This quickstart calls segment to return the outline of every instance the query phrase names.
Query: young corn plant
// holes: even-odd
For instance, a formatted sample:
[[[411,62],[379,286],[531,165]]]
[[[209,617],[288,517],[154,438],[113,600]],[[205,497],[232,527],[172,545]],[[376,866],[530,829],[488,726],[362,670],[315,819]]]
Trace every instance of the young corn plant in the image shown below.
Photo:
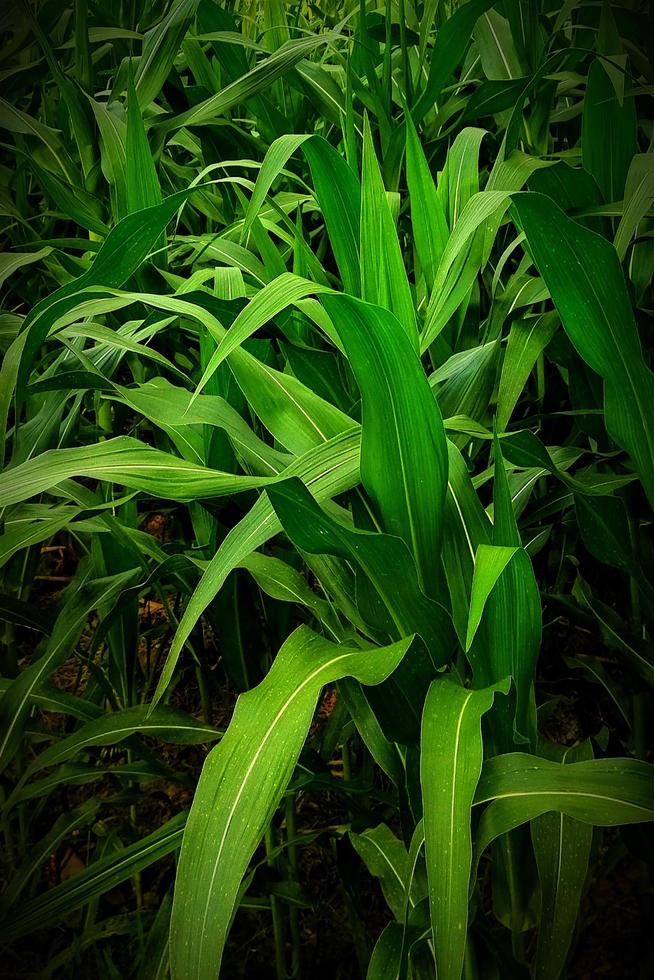
[[[488,2],[400,4],[187,1],[105,4],[24,3],[2,16],[2,198],[0,426],[2,459],[0,751],[3,855],[2,940],[11,975],[169,977],[173,980],[312,975],[302,859],[319,838],[334,851],[353,939],[330,976],[432,980],[565,977],[583,924],[579,904],[617,854],[651,861],[654,773],[651,761],[654,454],[651,293],[654,179],[647,5]],[[366,930],[365,901],[350,869],[355,859],[379,884],[387,909],[381,928]],[[244,909],[265,924],[265,966],[247,967],[239,948]],[[309,825],[303,807],[328,792],[338,807]]]

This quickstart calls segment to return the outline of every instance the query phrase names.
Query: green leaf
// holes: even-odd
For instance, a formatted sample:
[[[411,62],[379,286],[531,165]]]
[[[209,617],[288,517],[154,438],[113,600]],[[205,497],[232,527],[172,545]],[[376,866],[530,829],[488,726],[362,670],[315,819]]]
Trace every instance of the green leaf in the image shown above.
[[[224,430],[241,460],[257,474],[269,476],[279,473],[292,461],[292,456],[275,449],[256,436],[238,412],[223,398],[217,395],[202,395],[194,399],[191,393],[184,389],[173,386],[161,376],[135,388],[126,388],[115,384],[116,397],[169,434],[173,440],[177,437],[186,442],[189,427],[203,425]]]
[[[17,751],[30,709],[30,702],[33,695],[40,690],[50,674],[67,659],[78,640],[90,614],[96,609],[111,605],[123,590],[133,582],[136,572],[132,570],[107,578],[90,580],[90,566],[79,574],[71,586],[71,592],[57,618],[53,631],[41,656],[22,671],[7,690],[0,702],[0,769],[4,770]]]
[[[524,77],[509,79],[497,79],[482,82],[471,95],[467,102],[462,121],[474,121],[489,116],[497,115],[513,108],[517,100],[524,90],[526,82]]]
[[[454,166],[453,156],[449,158],[439,186],[439,194],[447,195],[451,221],[456,221],[442,256],[427,310],[421,341],[421,351],[425,352],[463,302],[467,302],[470,292],[479,273],[488,260],[497,231],[511,199],[533,173],[548,164],[524,153],[514,152],[506,159],[498,155],[484,192],[474,193],[478,185],[477,155],[484,130],[465,128],[455,142],[459,164],[458,168]],[[468,199],[461,209],[461,196]]]
[[[7,807],[46,796],[65,787],[97,783],[107,776],[113,776],[126,781],[140,784],[163,779],[175,782],[179,778],[172,770],[162,764],[151,761],[138,760],[133,762],[104,765],[72,762],[61,765],[44,777],[17,788],[7,802]]]
[[[32,545],[46,541],[69,523],[75,515],[65,504],[59,507],[46,507],[36,513],[27,506],[18,507],[7,516],[4,527],[4,532],[0,538],[0,567],[4,566],[9,559],[17,552]]]
[[[422,727],[420,777],[423,797],[425,845],[432,933],[439,980],[460,980],[467,942],[468,892],[472,857],[471,812],[475,791],[482,767],[483,750],[480,719],[491,708],[496,692],[508,693],[510,681],[506,680],[482,690],[466,689],[449,676],[433,681],[424,707]]]
[[[156,496],[187,501],[207,497],[220,496],[267,485],[268,478],[229,474],[199,466],[173,455],[156,449],[129,437],[120,436],[97,445],[75,448],[50,450],[0,474],[0,505],[5,506],[41,493],[72,477],[86,477],[120,484],[149,492]]]
[[[480,623],[486,602],[505,568],[518,552],[517,547],[480,544],[476,551],[470,605],[469,617],[465,645],[465,650],[469,651]]]
[[[266,494],[264,494],[241,521],[236,524],[226,536],[205,571],[181,619],[153,697],[153,703],[157,703],[170,683],[180,653],[198,619],[219,591],[230,572],[254,551],[281,530],[281,525]],[[289,465],[286,475],[295,474],[304,480],[318,500],[327,499],[355,486],[359,481],[360,434],[358,428],[312,450]]]
[[[300,135],[284,135],[275,140],[268,149],[261,165],[244,219],[241,234],[241,243],[245,242],[253,222],[258,215],[274,181],[279,175],[289,159],[303,143],[312,138],[311,135],[302,134]]]
[[[629,665],[650,685],[654,685],[654,651],[648,648],[647,642],[630,635],[626,624],[615,610],[594,596],[588,584],[578,575],[572,591],[574,596],[583,608],[588,609],[597,621],[603,641],[609,649],[615,650],[628,661]]]
[[[592,827],[562,813],[548,813],[536,818],[531,825],[531,833],[541,886],[541,907],[537,950],[534,965],[534,980],[557,980],[562,974],[573,937],[589,863],[593,834]],[[576,747],[560,750],[560,761],[567,764],[592,758],[592,749],[589,741]],[[553,757],[554,746],[548,746],[547,757]]]
[[[24,322],[20,366],[14,379],[19,400],[25,387],[38,351],[56,320],[79,302],[79,294],[89,287],[100,286],[118,289],[141,266],[171,219],[193,191],[183,191],[172,195],[156,206],[128,215],[111,230],[88,271],[81,276],[57,290],[34,307]],[[10,384],[9,390],[5,389],[0,424],[4,422],[14,385]]]
[[[44,248],[30,252],[7,252],[0,254],[0,287],[2,287],[7,279],[20,269],[28,265],[38,262],[49,255],[52,250],[49,246]]]
[[[461,646],[465,646],[465,639],[468,625],[470,600],[476,549],[481,544],[490,544],[492,539],[492,525],[473,486],[466,462],[457,447],[448,442],[449,469],[448,490],[446,500],[443,547],[443,562],[452,604],[452,617]]]
[[[417,125],[434,105],[445,84],[461,62],[470,43],[473,29],[480,15],[493,5],[493,0],[469,0],[469,2],[457,8],[438,31],[431,53],[428,77],[424,90],[411,110],[414,121]]]
[[[180,813],[151,834],[126,847],[102,857],[85,869],[61,884],[13,909],[3,923],[3,937],[9,942],[55,924],[65,918],[73,911],[112,889],[178,848],[181,843],[187,813]]]
[[[410,113],[405,116],[406,132],[406,162],[407,180],[411,209],[411,223],[415,248],[428,292],[432,290],[436,274],[449,234],[445,213],[424,153],[419,141]]]
[[[74,221],[95,234],[107,235],[107,226],[101,217],[101,209],[97,200],[79,187],[72,187],[55,175],[38,166],[33,160],[31,166],[39,183],[49,198],[53,201],[56,208],[64,216]]]
[[[491,8],[485,11],[479,18],[475,26],[473,33],[479,53],[483,71],[487,79],[495,80],[502,79],[507,80],[519,78],[523,75],[522,67],[513,40],[511,28],[507,19]]]
[[[512,829],[545,813],[558,812],[595,826],[613,826],[654,820],[654,766],[636,759],[607,759],[576,762],[567,765],[518,752],[492,758],[485,763],[475,797],[475,804],[492,801],[482,814],[477,833],[475,854],[477,859],[494,839]]]
[[[409,855],[404,845],[383,822],[375,827],[368,829],[361,834],[350,832],[350,838],[355,849],[372,875],[379,880],[386,901],[395,918],[401,921],[403,917],[407,898],[406,893],[410,876]]]
[[[146,107],[158,95],[173,65],[183,39],[187,32],[200,0],[173,0],[168,9],[166,14],[158,24],[147,31],[143,39],[143,47],[136,74],[135,85],[140,107]]]
[[[256,552],[243,559],[240,566],[248,571],[266,594],[279,601],[299,603],[313,612],[317,619],[323,622],[334,635],[338,635],[338,622],[332,611],[330,604],[312,589],[303,575],[285,562],[276,558]]]
[[[364,127],[363,159],[362,164],[360,234],[362,299],[393,312],[414,347],[418,346],[417,326],[413,302],[395,225],[390,209],[378,164],[369,123],[366,116]]]
[[[499,341],[495,340],[470,349],[456,353],[428,379],[434,389],[442,413],[447,419],[451,427],[453,418],[461,417],[470,419],[473,427],[488,419],[490,403],[494,389],[500,352]],[[456,444],[463,445],[467,440],[454,438]]]
[[[654,156],[651,152],[644,154],[637,154],[632,159],[626,179],[626,184],[624,192],[624,207],[622,216],[615,235],[614,245],[620,261],[624,260],[630,242],[644,216],[651,210],[654,199]]]
[[[111,189],[111,198],[114,215],[118,220],[128,214],[128,204],[126,178],[126,126],[124,120],[110,106],[91,99],[91,106],[99,129],[100,139],[101,169]]]
[[[318,47],[325,44],[329,38],[320,34],[289,41],[275,52],[262,60],[251,70],[213,96],[180,114],[156,124],[168,131],[184,127],[213,125],[217,117],[236,105],[246,102],[251,97],[267,90],[274,81],[280,78],[293,68],[299,61]],[[143,105],[143,98],[139,95]]]
[[[440,604],[426,597],[419,588],[414,564],[406,546],[398,537],[353,529],[335,520],[322,510],[309,491],[296,477],[269,487],[268,495],[285,531],[298,548],[310,554],[332,554],[351,562],[372,586],[380,598],[387,623],[401,637],[409,632],[419,634],[425,642],[436,668],[445,665],[451,650],[451,633],[448,614]]]
[[[95,719],[102,714],[102,708],[85,698],[71,694],[65,691],[60,691],[53,685],[46,681],[38,691],[34,691],[30,697],[31,703],[41,710],[55,712],[76,718],[84,722]],[[3,696],[14,680],[7,678],[0,678],[0,692]]]
[[[128,89],[126,142],[126,170],[125,175],[128,213],[161,204],[161,190],[132,79],[130,74]]]
[[[138,980],[166,980],[169,976],[169,940],[170,920],[172,908],[172,886],[165,894],[157,910],[154,921],[147,934],[142,964],[139,971]]]
[[[581,141],[583,167],[595,178],[606,204],[622,200],[629,167],[637,150],[636,133],[636,116],[633,96],[629,95],[620,103],[611,80],[602,60],[596,59],[592,64],[589,72],[585,98],[583,104],[582,137]]]
[[[338,684],[338,690],[359,733],[378,766],[393,782],[399,790],[404,788],[406,778],[403,762],[398,746],[386,738],[368,700],[367,694],[359,683],[349,678],[344,678]]]
[[[388,647],[368,652],[332,644],[302,626],[283,645],[263,683],[239,698],[231,724],[219,746],[207,757],[190,814],[179,863],[171,924],[171,977],[175,980],[192,976],[200,980],[215,980],[240,886],[250,859],[265,830],[290,779],[311,721],[321,687],[347,674],[368,685],[379,684],[397,668],[412,642],[406,639]]]
[[[32,847],[25,861],[10,878],[2,894],[1,903],[4,914],[15,905],[31,878],[42,869],[50,857],[65,839],[72,837],[95,820],[100,806],[98,800],[86,800],[83,804],[69,813],[60,813],[47,835]]]
[[[478,584],[478,601],[471,600],[471,617],[485,597],[482,628],[478,633],[471,651],[470,659],[477,683],[488,685],[498,682],[509,675],[515,684],[515,697],[498,702],[489,720],[494,751],[511,750],[516,735],[536,745],[536,725],[533,686],[534,673],[541,642],[542,622],[540,595],[530,558],[522,547],[514,516],[512,500],[498,440],[494,438],[495,470],[493,508],[493,552],[480,545],[484,562],[478,574],[475,558],[475,574]],[[487,593],[486,588],[494,578],[493,589]],[[472,595],[476,589],[473,577]],[[507,549],[515,549],[511,556]]]
[[[361,192],[359,182],[354,172],[339,153],[325,140],[317,136],[303,144],[303,152],[309,165],[318,203],[320,207],[334,255],[346,292],[356,296],[361,295],[361,280],[359,246],[359,235],[361,203]]]
[[[73,183],[75,174],[72,162],[63,147],[59,130],[54,129],[44,124],[32,116],[13,106],[3,98],[0,98],[0,124],[3,130],[18,134],[37,137],[51,153],[54,162],[56,171],[68,181]]]
[[[502,368],[497,399],[497,409],[495,421],[498,433],[505,430],[539,356],[544,351],[560,324],[556,314],[546,313],[534,317],[515,320],[511,326]]]
[[[30,776],[35,772],[52,765],[58,765],[93,746],[114,745],[135,734],[155,737],[166,743],[185,744],[198,744],[213,741],[220,737],[220,732],[176,708],[166,705],[160,705],[149,711],[147,706],[140,705],[104,714],[77,729],[74,733],[50,746],[40,753],[27,770]]]
[[[210,360],[196,389],[196,395],[200,393],[223,361],[247,339],[261,327],[290,306],[311,295],[322,292],[321,286],[291,273],[285,272],[263,286],[237,316],[224,339],[219,343]]]
[[[581,494],[575,494],[575,510],[578,524],[584,543],[591,554],[601,562],[635,574],[630,528],[625,503],[620,497],[601,497],[589,498]]]
[[[405,336],[394,317],[382,309],[356,301],[349,297],[328,295],[321,299],[342,340],[362,395],[361,475],[363,484],[376,507],[383,529],[404,539],[415,559],[421,587],[427,595],[437,595],[440,576],[440,547],[447,480],[447,448],[441,415],[410,339]]]
[[[235,359],[233,355],[240,352],[233,352],[230,368],[253,411],[277,440],[292,453],[299,456],[351,429],[354,423],[350,417],[305,386],[292,375],[278,371],[253,357]]]
[[[88,92],[92,89],[93,68],[91,48],[89,41],[88,10],[84,0],[75,0],[75,34],[76,68],[81,87]]]
[[[512,206],[524,230],[530,254],[549,290],[570,340],[586,363],[603,378],[605,387],[605,419],[608,432],[630,455],[650,502],[654,506],[654,417],[650,409],[654,401],[654,376],[645,363],[637,328],[619,261],[612,246],[599,236],[566,217],[552,201],[538,193],[515,195]]]
[[[439,182],[438,190],[446,208],[450,228],[452,231],[463,214],[469,202],[479,191],[479,155],[482,142],[487,133],[483,128],[466,127],[457,136],[448,154],[447,161]]]
[[[390,922],[381,933],[375,945],[366,974],[366,980],[386,980],[399,977],[401,968],[405,934],[403,927],[398,922]]]
[[[229,366],[252,409],[276,439],[293,453],[298,455],[344,432],[353,425],[352,419],[299,381],[292,375],[277,370],[237,346],[229,355]],[[113,302],[120,309],[122,304],[140,301],[160,309],[196,320],[205,327],[215,341],[222,342],[227,334],[217,316],[224,316],[225,304],[217,301],[207,293],[184,293],[183,298],[141,293],[120,292],[112,291],[116,298]]]

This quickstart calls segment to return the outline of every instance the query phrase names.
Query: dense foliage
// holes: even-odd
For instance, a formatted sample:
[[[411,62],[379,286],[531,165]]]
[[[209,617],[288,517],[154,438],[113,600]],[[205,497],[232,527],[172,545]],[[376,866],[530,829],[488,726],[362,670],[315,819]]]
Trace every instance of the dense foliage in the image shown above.
[[[266,975],[240,955],[244,918],[264,932],[269,975],[308,977],[305,859],[317,842],[338,857],[318,902],[344,895],[351,950],[328,976],[438,980],[564,976],[577,932],[579,903],[616,853],[653,860],[654,769],[651,765],[654,453],[653,297],[652,28],[647,2],[468,1],[146,0],[45,2],[9,4],[2,12],[0,192],[3,220],[0,401],[2,538],[0,726],[3,943],[8,975],[202,979]],[[365,910],[382,894],[389,908],[371,925]]]

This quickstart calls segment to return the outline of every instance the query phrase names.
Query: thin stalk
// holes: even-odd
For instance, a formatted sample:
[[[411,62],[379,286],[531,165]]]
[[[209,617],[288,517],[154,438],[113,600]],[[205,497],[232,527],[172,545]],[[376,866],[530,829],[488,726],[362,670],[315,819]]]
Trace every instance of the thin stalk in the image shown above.
[[[648,754],[647,721],[648,714],[647,710],[647,703],[648,697],[645,692],[639,692],[634,695],[632,700],[633,720],[633,751],[636,758],[646,760]]]
[[[361,975],[365,975],[369,958],[369,950],[364,929],[356,909],[355,904],[346,889],[344,889],[344,896],[347,915],[355,952]]]
[[[387,4],[385,18],[385,38],[384,53],[382,73],[382,84],[384,99],[385,100],[384,107],[388,121],[390,122],[392,114],[392,80],[391,76],[392,62],[391,42],[392,38],[392,24],[391,19],[390,4]]]
[[[543,408],[544,403],[546,380],[544,354],[541,352],[538,356],[536,364],[537,402],[541,413]],[[537,482],[538,494],[543,497],[546,493],[547,487],[547,482],[544,478],[540,478]]]
[[[298,850],[296,840],[297,834],[295,799],[295,794],[288,794],[285,800],[285,815],[288,846],[287,852],[291,880],[298,882],[299,869]],[[292,906],[289,909],[289,921],[291,940],[291,980],[297,980],[301,974],[301,951],[298,909]]]
[[[525,941],[523,931],[513,930],[511,934],[512,940],[512,949],[514,957],[518,963],[525,964],[526,962]]]
[[[546,382],[544,353],[540,353],[537,358],[536,367],[537,400],[542,409],[545,393],[545,388]]]
[[[405,4],[404,0],[400,0],[399,5],[399,17],[400,39],[404,79],[405,97],[407,104],[410,105],[412,100],[410,65],[408,51],[406,30]]]
[[[272,917],[275,954],[275,968],[277,980],[286,980],[286,968],[284,950],[284,934],[283,911],[278,898],[271,894],[270,901]],[[269,824],[265,834],[265,846],[267,857],[267,862],[270,867],[275,867],[273,829]]]
[[[0,786],[0,820],[2,824],[2,829],[5,841],[4,854],[5,859],[10,870],[15,870],[14,847],[14,839],[8,809],[5,805],[6,801],[6,793]]]
[[[4,625],[2,639],[0,646],[0,669],[4,677],[13,678],[18,675],[18,657],[16,643],[16,637],[15,624],[7,622]]]
[[[143,930],[141,918],[141,911],[143,902],[141,873],[137,871],[132,878],[137,910],[136,921],[136,926],[139,945],[141,947],[143,943]],[[137,815],[136,806],[133,802],[129,807],[129,814],[130,822],[135,831],[137,831]],[[128,763],[133,762],[133,754],[132,750],[128,748],[126,754]],[[138,790],[138,784],[130,781],[130,786]]]
[[[642,630],[642,616],[639,590],[637,581],[634,576],[630,576],[629,580],[631,611],[632,619],[636,628],[640,633]],[[638,544],[637,525],[630,516],[628,521],[630,538],[631,549],[637,560],[638,552]]]
[[[211,698],[209,688],[204,670],[201,664],[197,664],[195,671],[200,695],[203,718],[207,725],[211,725],[212,721],[211,702]]]
[[[360,744],[360,750],[362,753],[362,759],[361,774],[364,785],[372,787],[374,781],[375,765],[372,756],[366,747],[364,742],[361,739]]]
[[[343,743],[342,752],[343,776],[344,781],[349,781],[351,778],[351,756],[348,742],[347,741]]]

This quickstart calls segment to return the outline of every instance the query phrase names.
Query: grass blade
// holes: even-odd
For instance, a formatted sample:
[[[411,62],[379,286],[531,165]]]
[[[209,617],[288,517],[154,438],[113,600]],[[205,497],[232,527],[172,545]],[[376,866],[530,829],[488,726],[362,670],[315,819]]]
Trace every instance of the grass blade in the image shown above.
[[[186,828],[176,883],[171,926],[171,977],[175,980],[192,976],[200,980],[214,980],[218,972],[224,945],[241,881],[250,859],[292,775],[322,686],[348,674],[368,685],[378,684],[396,669],[410,646],[411,639],[369,652],[331,644],[302,626],[285,642],[263,684],[239,698],[234,717],[223,740],[207,759]]]
[[[49,676],[70,654],[92,612],[115,601],[122,591],[134,581],[135,570],[106,578],[92,580],[88,568],[78,578],[71,587],[72,591],[65,604],[65,611],[57,618],[55,626],[41,657],[21,672],[6,691],[0,702],[0,768],[4,770],[19,748],[21,736],[28,717],[32,695],[39,691]]]
[[[420,778],[423,796],[425,846],[428,878],[431,925],[439,980],[460,980],[466,948],[469,882],[472,859],[471,814],[474,794],[481,771],[483,751],[480,719],[491,707],[496,693],[508,693],[509,680],[481,690],[466,689],[449,676],[432,682],[423,712]]]
[[[529,193],[515,196],[512,206],[525,233],[531,255],[548,288],[570,339],[585,362],[604,379],[605,391],[605,419],[608,432],[630,455],[650,502],[654,507],[654,418],[650,408],[654,401],[654,376],[645,363],[637,328],[619,261],[612,246],[600,237],[564,215],[556,205],[542,195]]]
[[[362,395],[361,479],[376,508],[383,529],[404,539],[415,559],[421,587],[427,595],[438,595],[440,576],[440,546],[447,479],[447,449],[442,419],[411,341],[399,328],[397,320],[384,310],[343,296],[323,296],[322,302],[342,340]]]

